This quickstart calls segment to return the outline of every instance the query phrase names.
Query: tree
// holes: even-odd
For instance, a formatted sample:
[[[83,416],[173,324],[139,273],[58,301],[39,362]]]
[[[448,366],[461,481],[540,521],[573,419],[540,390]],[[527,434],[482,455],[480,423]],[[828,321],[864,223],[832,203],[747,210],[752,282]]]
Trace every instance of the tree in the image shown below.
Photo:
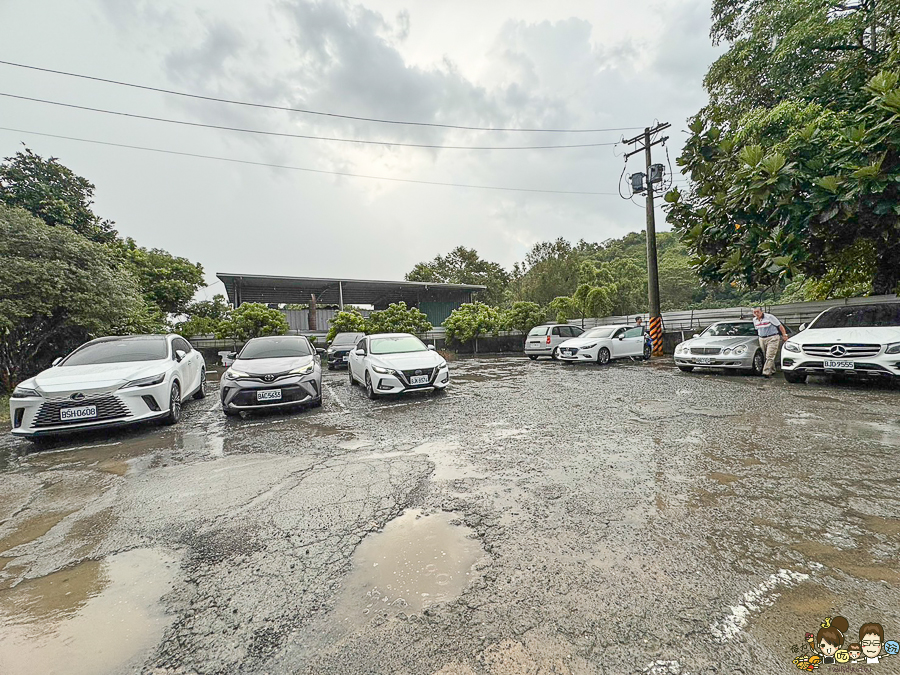
[[[95,242],[111,242],[116,238],[116,232],[111,221],[101,219],[91,211],[95,186],[86,179],[77,175],[53,157],[45,160],[26,147],[24,151],[7,158],[0,165],[0,201],[8,206],[22,208],[51,226],[65,226]]]
[[[525,263],[514,267],[514,281],[511,286],[514,299],[534,302],[543,306],[559,296],[570,295],[574,292],[578,284],[578,269],[583,255],[567,241],[560,238],[552,242],[542,242],[535,245],[526,257]]]
[[[551,301],[548,306],[551,311],[555,313],[555,319],[557,323],[565,323],[571,318],[578,317],[580,310],[576,301],[571,296],[558,296]]]
[[[199,335],[206,335],[215,334],[219,327],[221,322],[227,318],[230,308],[224,295],[218,294],[210,300],[192,302],[187,305],[185,312],[186,319],[176,325],[176,331],[188,338]]]
[[[825,279],[832,270],[849,267],[848,273],[856,279],[868,266],[873,293],[892,293],[900,282],[900,112],[900,90],[897,73],[883,73],[873,77],[865,88],[869,101],[858,111],[833,113],[816,104],[783,103],[768,111],[759,111],[745,117],[737,129],[729,131],[714,125],[702,129],[699,119],[691,123],[691,136],[679,161],[689,170],[696,187],[685,194],[676,189],[666,195],[668,218],[694,254],[693,263],[704,280],[732,282],[750,289],[782,283],[801,273],[811,280]],[[871,255],[848,260],[847,249],[868,250]]]
[[[501,324],[505,328],[509,330],[517,330],[523,333],[528,333],[532,328],[545,322],[547,315],[547,310],[532,302],[518,301],[513,303],[511,307],[503,312]]]
[[[350,308],[339,312],[329,320],[330,327],[325,340],[330,343],[338,333],[345,332],[368,332],[367,319],[355,308]]]
[[[367,333],[406,332],[416,334],[426,333],[433,328],[426,315],[414,307],[407,307],[405,302],[390,304],[386,310],[372,312],[367,323]]]
[[[203,284],[203,267],[198,263],[192,263],[186,258],[174,256],[162,249],[148,249],[138,246],[132,238],[116,241],[116,248],[132,268],[148,303],[155,305],[164,316],[172,314],[177,315],[186,313],[188,306],[196,292]]]
[[[443,323],[448,339],[463,343],[475,340],[475,351],[477,354],[477,338],[482,335],[489,334],[497,335],[502,325],[502,319],[500,311],[496,308],[479,302],[461,304],[459,308],[455,309]]]
[[[220,322],[216,337],[220,339],[229,339],[239,342],[244,342],[253,338],[274,335],[285,335],[289,329],[289,325],[284,315],[280,310],[272,309],[261,303],[244,303],[230,313],[226,319]]]
[[[104,335],[143,331],[148,328],[146,309],[135,280],[128,270],[121,267],[105,246],[92,242],[66,227],[52,227],[21,209],[0,205],[0,380],[8,391],[20,380],[48,366],[54,357],[63,355],[89,339]]]
[[[409,281],[444,283],[484,285],[487,289],[476,294],[478,299],[492,305],[501,305],[505,300],[507,287],[510,280],[510,274],[499,264],[481,259],[476,250],[458,246],[445,256],[438,255],[430,262],[419,263],[404,277]]]

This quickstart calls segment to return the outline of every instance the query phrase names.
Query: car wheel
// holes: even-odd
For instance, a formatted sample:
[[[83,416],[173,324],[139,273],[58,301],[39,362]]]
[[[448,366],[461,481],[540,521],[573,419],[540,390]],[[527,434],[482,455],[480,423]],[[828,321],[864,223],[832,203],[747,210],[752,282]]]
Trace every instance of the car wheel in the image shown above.
[[[373,388],[370,376],[368,372],[366,372],[365,380],[365,384],[366,394],[370,400],[374,400],[378,397]]]
[[[610,353],[609,349],[605,347],[601,347],[599,351],[598,350],[597,363],[600,365],[605,365],[609,363],[610,359]]]
[[[650,360],[652,355],[652,346],[645,342],[643,352],[643,360]]]
[[[692,372],[694,369],[694,367],[690,366],[677,365],[678,369],[682,371],[683,372]]]
[[[754,355],[752,363],[752,374],[757,376],[761,375],[763,370],[764,364],[764,356],[762,350],[757,350]]]
[[[553,348],[552,352],[551,353],[551,357],[554,361],[558,360],[558,348]]]
[[[356,386],[357,383],[352,373],[352,369],[348,366],[348,370],[349,382],[350,386]]]
[[[335,369],[335,367],[333,363],[329,363],[327,367],[330,371]]]
[[[240,415],[240,412],[227,409],[228,408],[223,408],[223,412],[226,416],[231,417],[235,417]]]
[[[782,371],[785,380],[790,383],[794,384],[805,383],[807,379],[807,374],[803,373],[798,373],[791,371]]]
[[[317,408],[322,406],[322,399],[321,394],[319,397],[315,399],[310,403],[310,407],[313,408]]]
[[[170,394],[169,412],[163,421],[165,425],[174,425],[181,419],[182,409],[182,405],[180,387],[177,381],[173,382]]]
[[[201,381],[198,390],[194,393],[193,398],[198,400],[206,397],[207,393],[206,371],[205,368],[202,368],[200,377]]]
[[[528,358],[531,360],[537,360],[537,356],[535,355],[528,355]]]

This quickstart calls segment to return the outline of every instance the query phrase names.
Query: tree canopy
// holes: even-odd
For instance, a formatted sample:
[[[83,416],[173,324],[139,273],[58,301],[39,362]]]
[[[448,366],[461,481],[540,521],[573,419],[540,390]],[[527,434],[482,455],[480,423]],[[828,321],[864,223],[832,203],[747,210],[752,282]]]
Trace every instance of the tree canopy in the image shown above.
[[[232,311],[220,322],[216,331],[216,337],[220,339],[229,339],[239,342],[244,342],[253,338],[275,335],[285,335],[290,328],[283,312],[276,309],[271,309],[264,304],[258,303],[244,303]]]
[[[407,281],[484,285],[487,289],[477,294],[477,298],[489,304],[500,305],[504,303],[510,275],[500,264],[481,259],[476,250],[458,246],[446,255],[439,255],[429,262],[418,263],[405,277]]]

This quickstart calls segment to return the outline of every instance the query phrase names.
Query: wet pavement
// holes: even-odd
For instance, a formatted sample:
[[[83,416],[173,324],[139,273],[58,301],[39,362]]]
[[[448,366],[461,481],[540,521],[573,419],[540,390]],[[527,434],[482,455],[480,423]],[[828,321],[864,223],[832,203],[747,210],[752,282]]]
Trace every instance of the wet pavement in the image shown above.
[[[900,636],[899,387],[814,381],[804,386],[737,375],[681,373],[666,360],[598,366],[484,357],[452,361],[453,386],[445,393],[370,401],[339,372],[326,374],[322,409],[225,419],[215,396],[187,403],[182,423],[77,436],[39,447],[7,436],[0,439],[0,673],[244,673],[508,675],[527,673],[796,673],[791,661],[826,616],[844,615],[853,631],[869,620],[883,624],[889,640]],[[871,671],[900,672],[889,657]]]

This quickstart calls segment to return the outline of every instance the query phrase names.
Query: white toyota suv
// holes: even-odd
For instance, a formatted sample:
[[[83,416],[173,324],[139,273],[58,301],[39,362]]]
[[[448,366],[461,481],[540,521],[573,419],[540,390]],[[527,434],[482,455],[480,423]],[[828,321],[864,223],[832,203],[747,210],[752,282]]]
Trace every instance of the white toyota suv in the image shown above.
[[[781,367],[785,379],[792,383],[802,383],[812,374],[845,374],[867,377],[891,377],[900,379],[900,302],[895,303],[850,305],[831,308],[818,315],[808,327],[801,326],[801,331],[792,337],[785,343],[781,353]]]

